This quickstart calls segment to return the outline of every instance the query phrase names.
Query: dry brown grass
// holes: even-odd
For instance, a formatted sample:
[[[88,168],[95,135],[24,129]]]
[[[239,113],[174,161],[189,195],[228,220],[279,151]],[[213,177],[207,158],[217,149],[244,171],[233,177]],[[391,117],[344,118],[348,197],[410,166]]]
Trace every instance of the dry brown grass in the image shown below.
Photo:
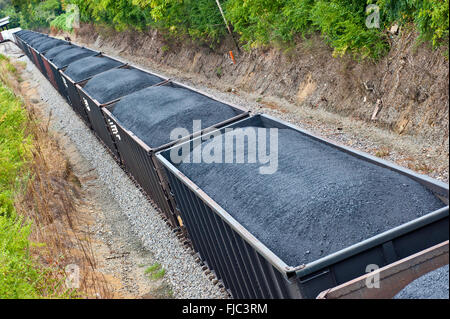
[[[382,158],[386,157],[390,155],[390,151],[388,147],[382,147],[374,151],[375,156]]]
[[[66,276],[66,265],[75,264],[80,268],[80,287],[71,291],[71,296],[82,298],[108,298],[112,297],[111,289],[102,273],[97,270],[97,264],[92,244],[90,225],[92,217],[83,208],[83,198],[79,180],[74,174],[70,164],[59,145],[57,140],[49,130],[50,117],[46,120],[32,104],[33,92],[27,85],[21,84],[18,77],[23,66],[16,64],[17,72],[13,73],[3,74],[14,93],[22,97],[28,113],[27,133],[33,138],[33,159],[30,164],[30,176],[24,190],[16,201],[16,208],[18,213],[28,217],[33,223],[32,234],[30,240],[38,244],[32,248],[32,254],[46,267],[53,270],[48,275],[53,277],[55,284],[62,293],[67,289],[64,283]]]

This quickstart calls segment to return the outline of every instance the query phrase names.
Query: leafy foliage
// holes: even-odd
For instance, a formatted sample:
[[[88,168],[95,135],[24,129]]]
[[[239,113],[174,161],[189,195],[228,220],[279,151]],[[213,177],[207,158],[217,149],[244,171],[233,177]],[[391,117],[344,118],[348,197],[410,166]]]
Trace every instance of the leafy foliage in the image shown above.
[[[66,12],[60,15],[50,22],[50,27],[51,27],[58,30],[68,31],[69,32],[73,30],[73,24],[76,18],[78,13],[75,9],[75,8],[71,7],[66,9]]]
[[[367,58],[377,59],[387,52],[389,48],[384,30],[395,22],[400,23],[414,23],[419,31],[422,38],[427,41],[431,41],[435,47],[448,42],[448,0],[380,0],[376,1],[366,0],[275,0],[227,0],[226,5],[226,14],[234,28],[241,36],[241,40],[248,47],[269,44],[275,41],[289,42],[297,35],[304,35],[310,32],[319,31],[335,50],[335,55],[341,55],[349,52],[359,58]],[[381,16],[380,29],[368,29],[365,24],[367,18],[366,7],[370,4],[375,4],[379,6]]]
[[[102,0],[98,1],[92,0],[75,0],[71,2],[75,4],[80,8],[80,17],[82,21],[94,21],[107,24],[114,26],[118,30],[122,30],[128,28],[134,28],[140,30],[142,30],[146,28],[151,20],[150,12],[146,10],[142,10],[139,6],[133,4],[133,0]]]
[[[0,11],[7,7],[8,6],[10,6],[11,5],[11,1],[9,0],[0,0]]]
[[[380,11],[382,14],[382,20],[385,26],[395,21],[402,23],[409,22],[413,22],[420,33],[422,40],[431,41],[434,47],[436,47],[448,41],[449,31],[449,0],[404,0],[400,1],[396,0],[379,0],[375,3],[380,6]]]
[[[11,20],[10,27],[15,27],[19,26],[23,28],[31,29],[36,28],[48,27],[51,20],[52,20],[58,15],[62,13],[61,4],[61,0],[48,0],[44,1],[34,0],[13,0],[9,3],[0,11],[0,16],[10,16]]]
[[[355,3],[359,1],[340,1],[334,0],[330,2],[322,0],[316,2],[311,11],[312,26],[318,29],[335,50],[335,55],[342,55],[350,51],[354,56],[363,58],[370,57],[376,59],[382,56],[388,50],[388,44],[384,39],[384,35],[376,28],[368,29],[365,24],[365,5],[360,6]]]
[[[349,53],[358,58],[377,59],[387,52],[389,48],[385,30],[394,23],[411,23],[416,26],[422,40],[431,42],[435,48],[448,42],[449,15],[448,17],[449,0],[220,0],[227,20],[234,31],[239,34],[241,43],[248,48],[280,42],[290,43],[299,35],[306,35],[312,32],[319,32],[334,49],[334,53],[338,56]],[[37,0],[11,0],[15,7],[20,8],[19,22],[27,27],[48,24],[51,15],[60,11],[65,3],[74,3],[79,7],[81,21],[109,25],[118,30],[128,29],[145,30],[150,26],[164,31],[168,35],[179,38],[187,36],[199,41],[213,45],[220,42],[227,33],[224,22],[215,0],[48,0],[41,2]],[[365,24],[367,16],[365,8],[371,3],[379,6],[381,15],[380,29],[368,29]],[[63,28],[68,16],[64,14],[53,22],[53,26]],[[44,9],[49,12],[43,14]]]

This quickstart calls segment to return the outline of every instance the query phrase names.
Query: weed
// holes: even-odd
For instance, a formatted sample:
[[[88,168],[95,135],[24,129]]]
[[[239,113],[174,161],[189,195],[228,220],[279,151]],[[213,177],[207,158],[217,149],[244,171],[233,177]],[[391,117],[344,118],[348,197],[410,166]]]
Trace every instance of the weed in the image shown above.
[[[375,152],[375,156],[382,158],[386,157],[390,155],[390,152],[388,148],[382,148],[380,149]]]
[[[156,280],[160,279],[165,275],[165,271],[159,263],[156,263],[149,267],[145,270],[145,274],[147,274],[149,275],[151,279]]]
[[[165,269],[160,269],[160,270],[152,274],[151,277],[153,280],[157,280],[162,278],[163,276],[164,278],[165,273]]]
[[[161,265],[158,263],[156,263],[146,269],[145,272],[147,274],[149,274],[159,270],[160,268],[161,270]]]
[[[161,51],[164,53],[169,51],[170,49],[171,48],[167,45],[164,45],[161,47]]]
[[[219,66],[216,70],[216,74],[218,78],[219,76],[219,78],[223,75],[223,71],[221,66]]]

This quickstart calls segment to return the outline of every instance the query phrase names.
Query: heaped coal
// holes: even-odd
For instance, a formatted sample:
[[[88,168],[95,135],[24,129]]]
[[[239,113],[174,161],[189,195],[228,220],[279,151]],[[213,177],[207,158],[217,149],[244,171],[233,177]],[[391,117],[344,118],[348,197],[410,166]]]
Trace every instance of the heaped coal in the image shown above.
[[[34,47],[39,52],[44,52],[54,47],[56,47],[62,45],[67,44],[67,42],[57,39],[51,38],[46,39],[48,40],[43,41]]]
[[[48,40],[50,38],[46,36],[38,36],[28,41],[29,46],[33,48],[34,48],[38,45]]]
[[[26,33],[30,32],[30,31],[22,29],[23,30],[20,30],[14,33],[18,36],[21,36],[26,34]]]
[[[265,151],[263,146],[267,146],[267,154],[273,154],[272,167],[278,167],[274,174],[261,174],[259,168],[269,166],[258,161],[254,163],[224,163],[224,156],[220,157],[223,163],[183,163],[175,165],[184,174],[194,182],[257,238],[285,262],[291,266],[296,266],[313,261],[436,210],[446,206],[419,183],[403,175],[360,159],[313,139],[294,130],[287,129],[278,129],[278,138],[273,138],[272,142],[278,142],[278,154],[273,153],[277,148],[270,149],[268,143],[258,143],[255,149],[246,137],[245,143],[237,143],[235,154],[244,154],[246,159],[250,151],[261,152]],[[232,133],[245,138],[245,130],[225,133],[232,138]],[[225,150],[224,141],[217,144],[220,150]],[[209,139],[203,146],[218,140]],[[254,132],[255,128],[249,127],[249,132]]]
[[[44,36],[43,35],[36,33],[31,33],[33,32],[29,33],[24,36],[23,35],[23,40],[27,42],[28,42],[36,38],[40,37]]]
[[[30,33],[31,35],[31,31],[25,30],[21,30],[16,32],[15,31],[15,35],[21,39],[24,40],[24,38],[28,36]]]
[[[95,76],[86,83],[84,90],[93,98],[102,104],[109,102],[118,98],[164,81],[161,78],[137,69],[132,69],[122,68],[120,69],[115,69],[104,72]]]
[[[126,128],[131,131],[153,149],[164,144],[171,142],[170,135],[171,131],[178,127],[185,128],[192,134],[193,120],[201,120],[201,125],[203,129],[231,118],[242,112],[236,110],[227,105],[185,88],[166,86],[158,86],[144,89],[129,95],[120,100],[111,110],[120,123]]]
[[[51,60],[56,57],[59,53],[75,48],[76,46],[69,44],[63,44],[65,45],[58,46],[51,49],[42,54],[49,60]]]
[[[71,78],[75,82],[79,82],[87,79],[95,75],[119,66],[124,64],[120,62],[107,57],[101,57],[94,56],[81,59],[70,64],[64,72],[67,76]]]
[[[85,57],[97,55],[99,53],[85,48],[76,47],[74,48],[70,49],[60,53],[54,57],[52,61],[55,65],[55,66],[59,68],[63,68],[67,66],[71,63]]]
[[[431,272],[417,279],[408,285],[393,298],[397,299],[449,299],[449,265],[446,265]]]

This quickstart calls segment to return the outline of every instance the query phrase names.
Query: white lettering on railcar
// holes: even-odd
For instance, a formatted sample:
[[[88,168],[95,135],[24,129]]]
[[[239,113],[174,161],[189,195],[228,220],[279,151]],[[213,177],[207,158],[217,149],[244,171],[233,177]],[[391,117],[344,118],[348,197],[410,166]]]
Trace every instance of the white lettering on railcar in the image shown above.
[[[108,124],[114,137],[120,141],[121,139],[117,126],[111,119],[108,119]]]
[[[91,110],[89,106],[89,104],[86,98],[83,97],[82,100],[83,98],[83,102],[88,112],[89,111],[90,113]]]

